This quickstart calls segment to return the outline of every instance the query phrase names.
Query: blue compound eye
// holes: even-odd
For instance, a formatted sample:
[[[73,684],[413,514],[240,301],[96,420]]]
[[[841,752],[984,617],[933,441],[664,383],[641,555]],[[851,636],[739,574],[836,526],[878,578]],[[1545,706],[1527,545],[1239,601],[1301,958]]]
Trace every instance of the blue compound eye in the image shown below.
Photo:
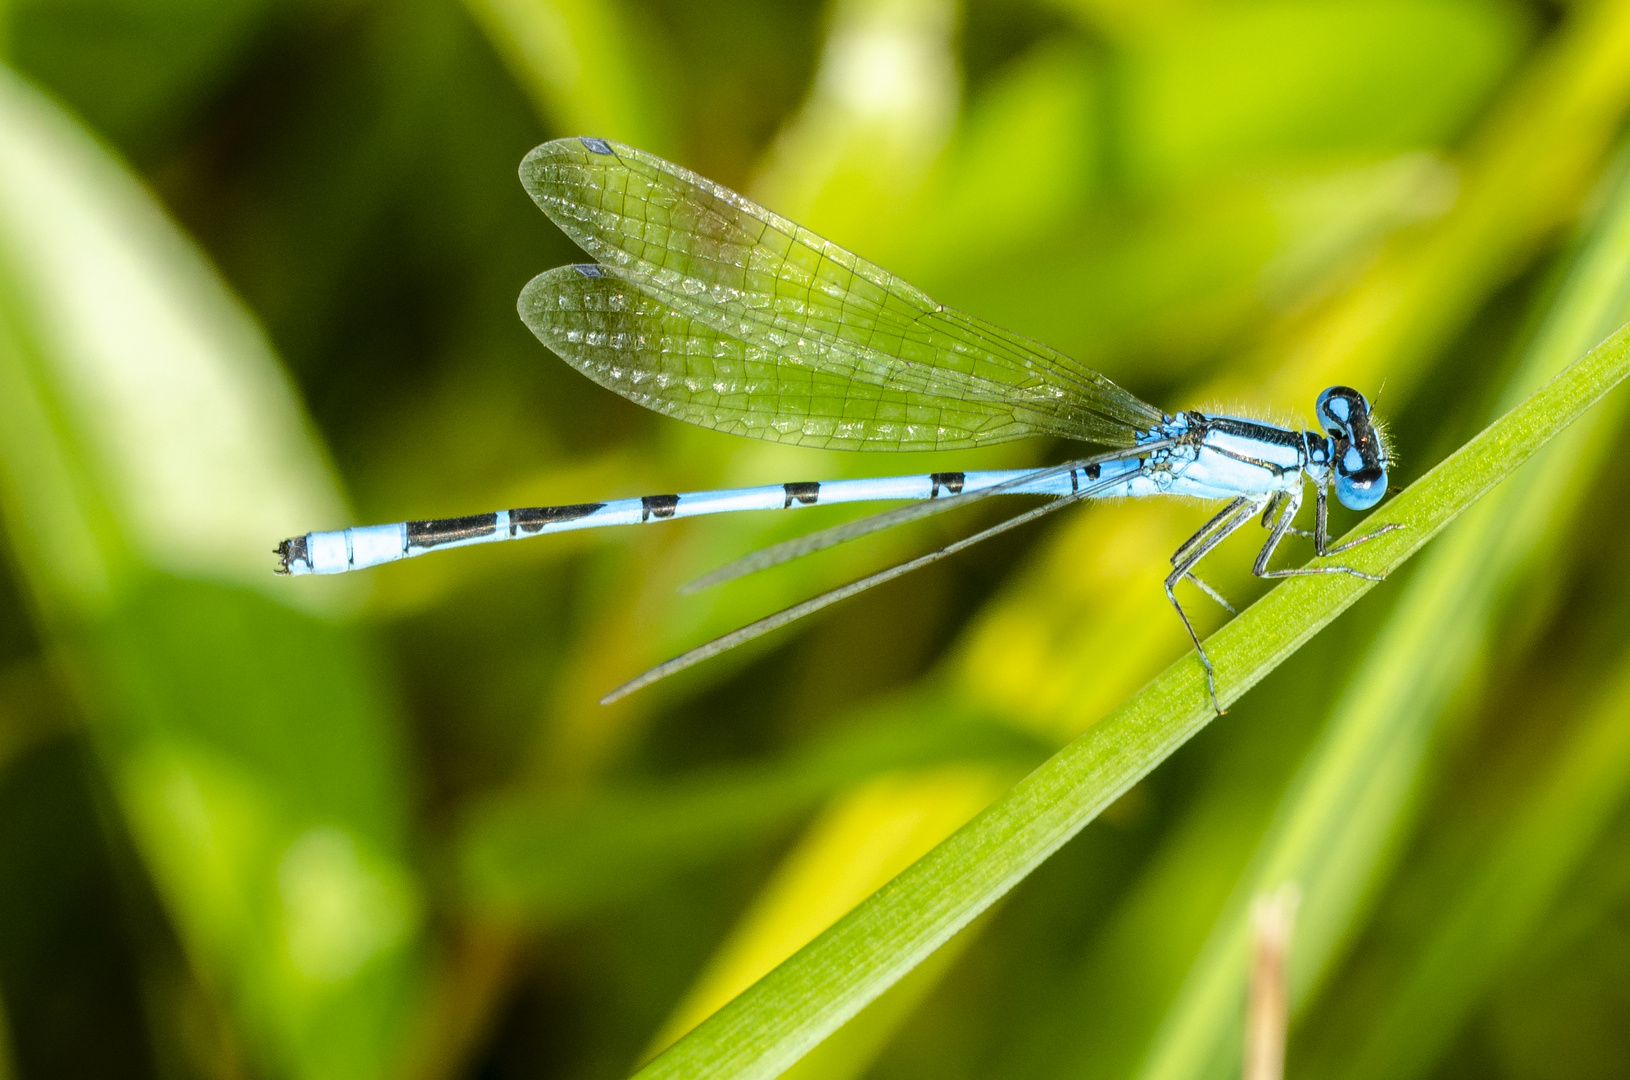
[[[1389,487],[1386,469],[1367,469],[1351,474],[1338,473],[1334,486],[1337,497],[1343,506],[1355,511],[1365,511],[1379,503]]]

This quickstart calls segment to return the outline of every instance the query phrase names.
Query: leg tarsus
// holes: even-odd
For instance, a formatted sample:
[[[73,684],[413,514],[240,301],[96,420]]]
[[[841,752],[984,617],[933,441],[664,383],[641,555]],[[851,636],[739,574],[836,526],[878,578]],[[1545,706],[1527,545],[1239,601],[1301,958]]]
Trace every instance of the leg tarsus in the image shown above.
[[[1220,704],[1216,689],[1213,667],[1205,649],[1182,607],[1175,596],[1172,585],[1181,578],[1175,575],[1166,581],[1165,590],[1169,600],[1178,614],[1194,646],[1205,675],[1208,692],[1217,715],[1223,715],[1226,711]]]
[[[1267,565],[1290,525],[1299,510],[1303,492],[1299,489],[1276,499],[1275,503],[1283,507],[1253,565],[1252,571],[1255,576],[1262,577],[1270,576]]]
[[[1253,566],[1253,574],[1263,579],[1278,579],[1336,573],[1349,575],[1372,581],[1382,581],[1382,577],[1346,565],[1268,570],[1267,565],[1281,539],[1290,530],[1290,523],[1299,507],[1300,493],[1287,498],[1285,508]],[[1337,554],[1383,534],[1404,526],[1397,524],[1388,524],[1358,538],[1333,547],[1328,545],[1326,492],[1322,487],[1317,489],[1317,527],[1315,531],[1315,546],[1320,557]]]
[[[1350,549],[1388,533],[1406,528],[1404,523],[1387,523],[1370,532],[1335,546],[1326,548],[1320,555],[1334,555]]]
[[[1403,523],[1389,523],[1351,540],[1332,546],[1328,533],[1328,493],[1326,485],[1316,486],[1317,519],[1314,534],[1315,546],[1318,556],[1325,557],[1343,552],[1387,533],[1405,528]]]
[[[1341,565],[1339,566],[1292,568],[1262,572],[1255,575],[1264,579],[1278,579],[1301,576],[1308,576],[1328,574],[1345,574],[1376,582],[1385,580],[1384,576],[1368,573],[1349,566]]]

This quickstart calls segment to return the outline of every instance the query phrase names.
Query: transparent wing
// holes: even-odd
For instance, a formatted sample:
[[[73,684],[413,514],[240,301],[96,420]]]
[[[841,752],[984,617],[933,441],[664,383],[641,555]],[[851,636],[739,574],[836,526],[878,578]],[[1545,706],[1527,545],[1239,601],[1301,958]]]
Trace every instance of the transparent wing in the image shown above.
[[[669,414],[762,437],[837,447],[934,448],[979,445],[1041,433],[1124,447],[1165,416],[1092,370],[1043,345],[943,306],[901,279],[719,185],[634,148],[598,139],[564,139],[541,145],[525,158],[520,174],[529,193],[559,226],[603,264],[601,299],[630,289],[660,307],[625,321],[647,329],[654,318],[662,324],[661,344],[626,360],[623,384],[646,376],[637,369],[650,360],[667,358],[666,385],[647,388],[634,400],[670,402]],[[778,402],[751,397],[746,423],[737,412],[710,423],[707,406],[693,410],[691,397],[713,372],[715,349],[723,353],[722,384],[728,387],[745,364],[777,386]],[[535,332],[551,346],[581,328],[535,292],[525,314]],[[804,428],[802,416],[834,412],[830,403],[806,410],[802,403],[816,394],[856,399],[859,427]],[[777,424],[777,403],[800,418],[797,424]],[[685,351],[684,378],[675,378],[674,349]],[[883,418],[868,424],[863,416],[876,402]],[[577,287],[568,302],[595,290]],[[562,353],[575,365],[583,350]]]
[[[789,361],[741,335],[732,335],[682,312],[616,277],[616,267],[564,266],[535,277],[521,293],[519,308],[523,320],[540,340],[597,383],[659,413],[710,428],[775,441],[844,449],[928,450],[974,447],[1037,434],[1010,403],[970,403],[880,384],[860,383],[831,368]]]

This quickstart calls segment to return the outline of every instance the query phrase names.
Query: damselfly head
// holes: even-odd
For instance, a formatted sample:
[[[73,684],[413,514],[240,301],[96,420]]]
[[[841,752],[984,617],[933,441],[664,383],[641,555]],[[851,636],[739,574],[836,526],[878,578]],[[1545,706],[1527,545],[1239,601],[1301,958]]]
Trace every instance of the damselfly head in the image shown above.
[[[1359,391],[1348,387],[1334,386],[1320,393],[1315,406],[1316,415],[1332,441],[1332,460],[1337,498],[1345,506],[1354,510],[1366,510],[1377,504],[1386,494],[1389,456],[1386,440],[1371,417],[1369,403]]]

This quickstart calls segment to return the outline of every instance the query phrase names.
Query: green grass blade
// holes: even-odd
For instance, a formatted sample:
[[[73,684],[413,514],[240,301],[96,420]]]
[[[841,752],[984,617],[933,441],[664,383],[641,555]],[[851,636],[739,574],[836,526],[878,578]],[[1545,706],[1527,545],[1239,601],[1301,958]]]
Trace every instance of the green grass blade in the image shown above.
[[[1385,384],[1395,412],[1401,387],[1406,400],[1445,334],[1463,326],[1487,292],[1574,203],[1574,191],[1598,171],[1598,159],[1624,96],[1622,69],[1613,62],[1629,39],[1611,20],[1585,27],[1539,54],[1477,137],[1464,179],[1466,195],[1442,222],[1407,237],[1355,285],[1356,307],[1338,299],[1316,322],[1291,321],[1265,352],[1282,368],[1269,387],[1229,382],[1187,400],[1272,399],[1298,408],[1331,381]],[[1064,525],[1045,563],[1027,572],[1028,583],[992,606],[945,670],[958,698],[984,702],[1023,727],[1074,737],[1161,668],[1177,650],[1169,607],[1146,587],[1167,552],[1193,529],[1182,508],[1097,508]],[[1144,904],[1090,971],[1083,969],[1080,1007],[1093,1010],[1092,1019],[1060,1020],[1057,1029],[1064,1044],[1092,1041],[1093,1068],[1107,1074],[1131,1070],[1144,1052],[1194,954],[1173,955],[1164,919],[1173,909],[1192,919],[1195,905],[1193,877],[1172,871],[1151,891],[1173,897],[1159,913]],[[1082,276],[1084,266],[1120,267],[1125,254],[1106,253],[1099,238],[1066,231],[1044,258],[1003,262],[998,273],[975,271],[957,294],[970,308],[1033,331],[1089,360],[1120,334],[1118,319],[1143,300],[1123,297],[1119,275]],[[1140,253],[1131,264],[1182,268],[1214,264],[1207,250],[1246,251],[1272,230],[1237,204],[1207,184],[1192,215],[1163,228],[1135,230],[1139,244],[1176,245]],[[1207,834],[1192,859],[1217,879],[1202,918],[1210,920],[1249,855],[1257,836],[1226,833],[1231,859],[1220,875],[1214,835]],[[1192,322],[1195,310],[1214,310],[1210,303],[1171,301],[1185,312],[1183,324],[1200,336],[1226,337],[1215,325]],[[1351,214],[1355,199],[1333,195],[1316,199],[1321,227],[1336,220],[1331,204]],[[1125,526],[1138,529],[1148,559],[1125,559]],[[1023,124],[995,124],[1001,156],[1009,153]],[[1429,204],[1431,184],[1419,177],[1407,205]],[[1054,301],[1059,273],[1074,283],[1068,304]],[[979,231],[960,228],[942,233],[960,245]],[[1108,648],[1121,660],[1111,671],[1094,662]],[[1054,134],[1021,142],[1058,149],[1062,140]],[[917,272],[910,258],[889,254],[883,262]],[[868,826],[856,820],[854,847],[862,846]],[[876,256],[882,249],[869,236],[861,249]],[[1151,289],[1148,277],[1132,275],[1136,290]],[[1117,312],[1106,325],[1093,310]],[[1001,216],[980,212],[986,227]],[[923,284],[943,281],[925,270]],[[1417,290],[1433,300],[1415,304]]]
[[[1441,224],[1406,237],[1360,280],[1353,305],[1338,299],[1318,322],[1292,321],[1264,352],[1283,367],[1269,388],[1224,384],[1186,399],[1267,398],[1298,408],[1329,381],[1387,382],[1388,394],[1409,393],[1445,335],[1460,329],[1492,286],[1528,257],[1533,241],[1572,209],[1576,190],[1597,173],[1599,154],[1624,99],[1622,68],[1614,63],[1628,38],[1606,12],[1607,25],[1592,23],[1543,51],[1474,141],[1462,198]],[[1123,596],[1121,582],[1106,580],[1101,567],[1082,572],[1108,555],[1120,580],[1147,581],[1154,565],[1128,566],[1095,538],[1057,544],[1059,552],[1022,600],[1010,596],[947,671],[964,695],[991,703],[1027,726],[1074,734],[1103,715],[1175,652],[1169,608]],[[1083,337],[1081,314],[1097,305],[1119,311],[1117,278],[1086,280],[1069,304],[1051,301],[1056,283],[1038,287],[1003,264],[1001,273],[979,273],[977,288],[955,294],[974,309],[1030,330],[1089,359],[1118,331],[1102,328]],[[1170,959],[1158,998],[1146,994],[1136,1036],[1119,1023],[1126,1001],[1116,997],[1109,1014],[1099,1016],[1097,1047],[1120,1040],[1127,1070],[1138,1061],[1192,954]],[[1189,222],[1172,230],[1190,257],[1140,256],[1136,264],[1189,267],[1212,263],[1194,254],[1208,230]],[[1066,527],[1070,532],[1104,536],[1107,508],[1097,508]],[[1262,226],[1241,224],[1229,251],[1244,250],[1264,233]],[[1072,254],[1031,261],[1038,279],[1062,264],[1069,279]],[[1107,647],[1126,661],[1119,676],[1090,662]],[[1059,247],[1100,259],[1100,248],[1071,233]],[[1147,520],[1166,511],[1151,506],[1130,514],[1148,533]],[[1060,575],[1095,584],[1058,589]],[[1203,195],[1208,214],[1216,207],[1216,193],[1209,185]],[[1240,863],[1248,856],[1253,837],[1238,839]],[[890,249],[868,240],[860,249],[875,256]],[[890,254],[882,260],[900,270],[913,264]],[[1163,560],[1164,540],[1149,549],[1154,563]],[[1146,953],[1116,954],[1146,966]],[[939,279],[925,272],[921,282],[939,287]],[[1092,630],[1095,620],[1113,631]]]
[[[1191,655],[1175,665],[1085,735],[1077,739],[978,817],[642,1070],[641,1077],[770,1077],[778,1074],[909,971],[1049,856],[1107,805],[1212,720],[1199,663]],[[1367,529],[1389,522],[1406,525],[1354,552],[1358,566],[1378,573],[1393,570],[1630,373],[1630,328],[1624,328],[1467,444],[1364,523]],[[1274,590],[1215,635],[1209,643],[1223,700],[1232,702],[1365,593],[1372,583],[1343,576],[1295,579]]]

